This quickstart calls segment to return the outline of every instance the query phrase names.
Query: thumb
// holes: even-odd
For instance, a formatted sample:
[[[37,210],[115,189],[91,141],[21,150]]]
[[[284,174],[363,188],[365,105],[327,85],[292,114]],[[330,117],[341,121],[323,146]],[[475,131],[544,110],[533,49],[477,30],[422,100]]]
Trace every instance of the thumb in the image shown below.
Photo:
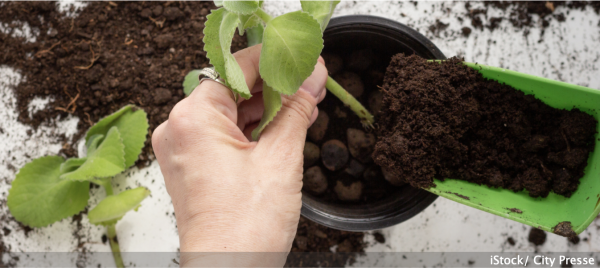
[[[265,129],[261,135],[257,147],[263,146],[270,149],[281,150],[280,148],[286,148],[286,152],[290,151],[298,147],[301,154],[302,152],[307,131],[311,123],[311,118],[314,118],[313,114],[317,114],[316,106],[320,96],[325,89],[325,87],[328,75],[327,70],[323,63],[318,61],[313,72],[303,83],[299,90],[292,96],[282,95],[282,107],[274,119]]]

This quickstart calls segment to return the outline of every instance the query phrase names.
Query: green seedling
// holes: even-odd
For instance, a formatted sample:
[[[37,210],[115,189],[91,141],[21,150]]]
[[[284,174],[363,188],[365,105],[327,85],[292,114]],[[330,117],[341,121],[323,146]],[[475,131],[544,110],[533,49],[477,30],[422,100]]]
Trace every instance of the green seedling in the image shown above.
[[[312,73],[323,48],[323,32],[327,26],[335,8],[339,1],[301,1],[302,10],[288,13],[274,18],[265,12],[262,7],[263,1],[215,1],[216,5],[221,8],[214,10],[208,15],[204,30],[204,39],[206,55],[215,69],[230,88],[242,97],[248,99],[252,96],[245,80],[243,72],[231,52],[231,44],[236,28],[241,35],[247,34],[249,46],[262,43],[261,53],[259,63],[259,72],[263,80],[263,97],[265,110],[258,126],[252,133],[253,140],[257,140],[260,134],[264,129],[274,118],[282,105],[281,95],[294,95],[301,85]],[[373,117],[359,102],[334,80],[329,76],[326,85],[327,89],[358,115],[364,126],[371,127],[374,121]],[[184,91],[188,96],[199,83],[198,76],[199,70],[189,72],[184,81]]]
[[[11,213],[19,222],[32,227],[43,227],[81,212],[88,206],[90,182],[101,186],[105,189],[107,197],[103,199],[100,203],[88,212],[88,218],[91,224],[107,226],[107,234],[117,267],[124,267],[117,239],[115,227],[116,223],[130,210],[137,210],[142,200],[151,193],[148,189],[141,187],[125,191],[119,194],[114,194],[111,183],[114,176],[124,171],[135,163],[144,145],[149,125],[144,111],[128,105],[113,114],[102,119],[88,130],[85,138],[87,151],[86,157],[65,159],[60,156],[47,156],[36,159],[22,167],[16,176],[8,195],[7,204]]]

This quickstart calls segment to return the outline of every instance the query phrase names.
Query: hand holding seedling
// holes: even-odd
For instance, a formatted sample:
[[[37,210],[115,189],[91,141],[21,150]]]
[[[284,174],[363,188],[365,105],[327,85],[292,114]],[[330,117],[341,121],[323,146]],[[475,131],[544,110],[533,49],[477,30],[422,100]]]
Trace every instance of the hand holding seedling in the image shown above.
[[[236,27],[241,36],[247,32],[248,46],[263,43],[256,69],[263,81],[262,87],[264,113],[260,122],[252,132],[252,140],[257,140],[263,131],[278,113],[282,106],[282,97],[296,93],[302,83],[311,74],[323,48],[323,33],[327,26],[335,8],[339,1],[300,1],[302,10],[288,13],[273,18],[262,9],[263,1],[244,1],[214,1],[216,6],[221,8],[214,10],[208,15],[204,30],[204,48],[207,57],[224,82],[235,94],[247,99],[253,94],[246,84],[248,79],[242,71],[241,66],[232,55],[230,48]],[[338,98],[358,116],[365,127],[373,127],[374,117],[360,103],[332,78],[328,76],[326,85],[328,90]],[[199,84],[198,80],[199,70],[194,70],[187,75],[183,84],[185,93],[189,94]]]
[[[303,164],[303,148],[307,129],[318,114],[316,106],[324,97],[327,72],[322,60],[317,62],[313,72],[302,84],[294,95],[282,97],[281,109],[270,125],[263,131],[259,141],[250,141],[249,134],[258,123],[263,112],[261,92],[263,83],[258,73],[261,45],[256,45],[233,54],[243,73],[246,86],[254,94],[251,99],[235,103],[227,87],[212,81],[205,81],[192,92],[190,96],[177,104],[172,111],[168,120],[154,131],[152,140],[154,151],[165,179],[166,186],[174,204],[182,252],[227,252],[232,251],[253,252],[288,252],[291,248],[300,214]],[[187,254],[182,254],[181,266],[195,266],[206,259],[190,260]],[[286,253],[282,253],[278,260],[269,264],[282,266],[285,261]]]

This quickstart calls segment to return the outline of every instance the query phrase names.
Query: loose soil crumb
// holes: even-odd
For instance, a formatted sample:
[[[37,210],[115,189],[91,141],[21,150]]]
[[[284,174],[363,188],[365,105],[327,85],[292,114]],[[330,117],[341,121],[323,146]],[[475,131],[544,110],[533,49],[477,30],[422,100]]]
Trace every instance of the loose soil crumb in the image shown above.
[[[379,232],[374,232],[376,233],[373,233],[374,239],[379,243],[383,243],[381,244],[385,243],[386,240],[384,235],[383,234]]]
[[[573,244],[576,245],[580,242],[580,240],[579,236],[575,235],[576,236],[568,237],[568,241]]]
[[[508,236],[507,241],[511,246],[514,246],[516,243],[514,239],[515,238],[509,237]]]
[[[557,226],[553,228],[553,232],[556,234],[566,237],[570,237],[571,238],[577,236],[577,234],[573,231],[571,223],[572,222],[566,221],[562,222],[560,222]]]
[[[519,213],[519,214],[523,213],[520,209],[516,208],[512,208],[508,209],[508,210],[515,213]]]
[[[441,180],[447,178],[464,180],[493,187],[507,188],[516,192],[526,189],[531,197],[546,197],[550,191],[568,197],[577,189],[590,152],[594,149],[597,121],[590,115],[575,109],[570,111],[551,108],[531,95],[527,95],[509,86],[485,79],[475,70],[465,66],[456,57],[441,63],[429,62],[415,55],[407,56],[399,54],[394,56],[386,74],[382,89],[384,93],[382,110],[378,117],[378,139],[373,156],[375,162],[415,187],[427,188],[434,186],[433,178]]]
[[[529,242],[530,242],[537,246],[544,244],[546,240],[546,232],[540,229],[536,228],[532,228],[530,231],[528,238]]]
[[[76,18],[67,17],[58,11],[56,2],[4,2],[0,21],[14,26],[16,21],[25,22],[39,34],[33,44],[22,38],[11,37],[10,33],[0,32],[0,65],[6,65],[18,69],[27,80],[17,86],[16,91],[19,114],[19,121],[37,128],[42,122],[49,122],[57,117],[63,118],[71,114],[79,117],[78,132],[73,142],[66,142],[63,152],[68,156],[75,156],[74,142],[80,138],[90,126],[101,118],[114,112],[126,104],[134,104],[144,109],[148,114],[151,131],[167,119],[170,111],[178,101],[184,98],[182,87],[183,78],[189,70],[209,66],[208,61],[203,50],[202,33],[209,9],[214,7],[212,2],[116,2],[89,2]],[[43,109],[29,116],[28,106],[30,101],[37,97],[51,97],[52,101]],[[149,136],[138,164],[147,164],[152,153]],[[233,52],[246,47],[245,39],[236,34],[232,46]]]

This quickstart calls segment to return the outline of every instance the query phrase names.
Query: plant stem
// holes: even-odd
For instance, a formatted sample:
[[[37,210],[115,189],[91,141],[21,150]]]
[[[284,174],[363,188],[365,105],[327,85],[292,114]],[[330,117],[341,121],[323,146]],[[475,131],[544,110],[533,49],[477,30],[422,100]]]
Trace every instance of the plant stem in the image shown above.
[[[116,230],[115,224],[107,225],[107,234],[109,241],[114,260],[117,268],[124,268],[124,264],[122,258],[118,241]],[[111,178],[106,178],[99,182],[104,187],[107,196],[113,195],[113,191],[111,183]]]
[[[121,254],[116,232],[115,224],[112,224],[108,226],[107,227],[108,238],[109,240],[112,252],[117,268],[124,268],[124,265],[123,260]]]
[[[267,23],[273,18],[268,14],[261,8],[260,8],[255,11],[255,15],[256,15],[262,20],[266,23]]]
[[[340,85],[332,78],[329,76],[326,83],[326,88],[339,99],[354,112],[360,119],[363,126],[373,128],[374,118],[360,102],[354,97],[350,94]]]
[[[107,179],[103,181],[102,180],[101,184],[105,190],[107,196],[113,195],[113,190],[111,184],[110,179]]]

